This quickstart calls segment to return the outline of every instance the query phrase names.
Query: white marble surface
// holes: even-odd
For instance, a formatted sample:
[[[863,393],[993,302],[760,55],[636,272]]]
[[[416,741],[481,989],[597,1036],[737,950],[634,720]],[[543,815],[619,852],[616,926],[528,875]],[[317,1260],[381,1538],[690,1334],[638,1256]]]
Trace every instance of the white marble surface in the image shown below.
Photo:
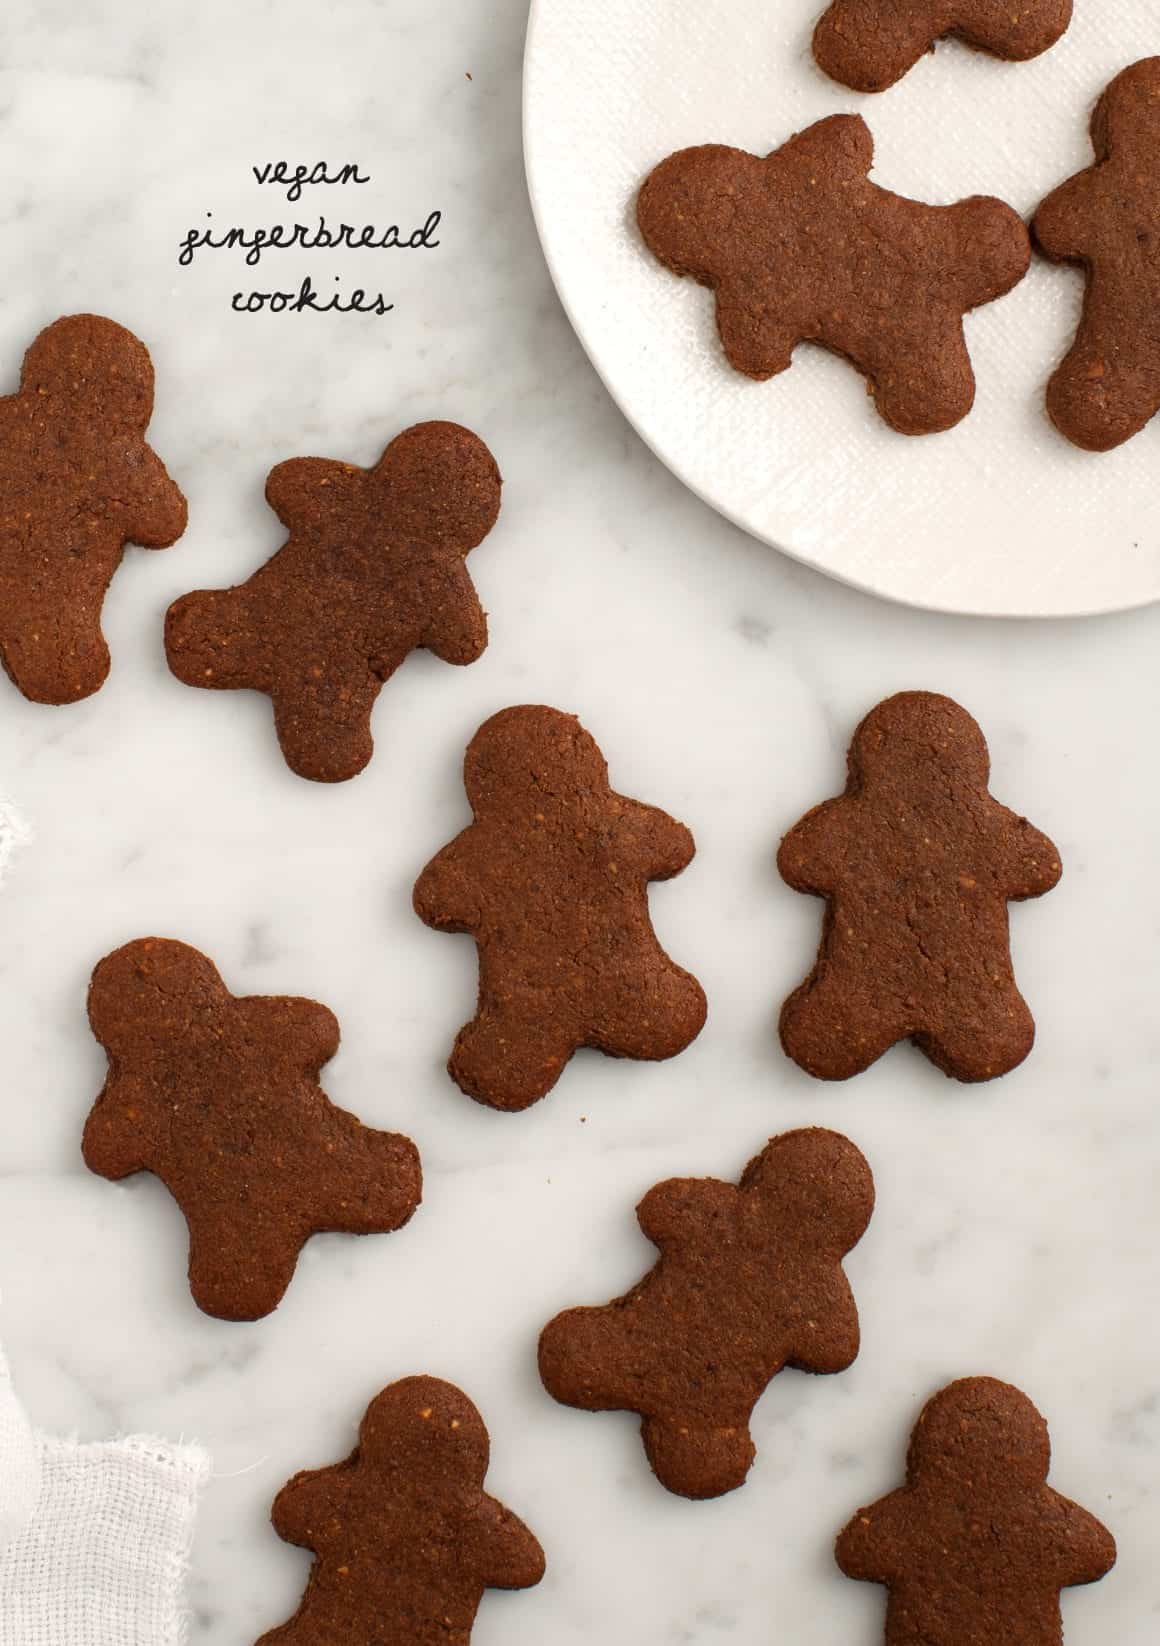
[[[256,5],[21,5],[11,11],[0,84],[3,385],[40,324],[79,307],[110,313],[149,340],[160,377],[152,439],[191,498],[190,531],[163,555],[130,550],[106,608],[114,673],[100,694],[75,708],[38,708],[0,689],[0,786],[36,825],[0,896],[0,1270],[3,1340],[35,1420],[91,1438],[138,1429],[202,1438],[216,1455],[191,1577],[196,1646],[246,1646],[294,1608],[309,1562],[269,1530],[268,1503],[289,1472],[343,1456],[367,1399],[387,1381],[422,1369],[460,1381],[482,1408],[494,1439],[491,1484],[541,1535],[550,1570],[539,1590],[484,1598],[476,1643],[787,1641],[871,1646],[881,1638],[881,1593],[838,1576],[829,1543],[850,1511],[899,1480],[905,1435],[922,1399],[950,1376],[989,1371],[1024,1385],[1053,1424],[1056,1485],[1105,1518],[1119,1540],[1120,1565],[1105,1583],[1065,1599],[1068,1646],[1146,1646],[1160,1621],[1160,1338],[1157,1327],[1160,836],[1156,614],[1027,627],[935,618],[872,602],[790,564],[713,517],[647,454],[606,399],[556,305],[535,241],[520,176],[519,77],[525,0]],[[992,1087],[957,1088],[905,1047],[844,1088],[821,1088],[784,1061],[773,1036],[777,1004],[810,962],[820,907],[781,886],[772,862],[780,831],[841,782],[843,747],[856,720],[877,698],[906,685],[949,691],[976,713],[992,742],[995,793],[1055,836],[1066,864],[1060,890],[1012,914],[1018,975],[1039,1019],[1040,1043],[1024,1068]],[[426,1204],[398,1236],[312,1241],[282,1308],[253,1327],[202,1318],[185,1291],[182,1219],[153,1179],[118,1188],[86,1174],[77,1145],[104,1064],[82,1010],[91,965],[120,941],[151,932],[185,938],[213,954],[236,991],[313,994],[338,1012],[345,1039],[325,1083],[336,1101],[416,1137],[426,1168]],[[496,707],[531,699],[578,711],[604,747],[617,785],[691,823],[700,849],[690,871],[651,897],[659,931],[708,988],[711,1021],[695,1047],[670,1065],[636,1066],[580,1055],[548,1101],[517,1117],[477,1108],[447,1081],[441,1062],[473,995],[471,944],[425,930],[408,906],[413,875],[466,818],[458,765],[467,736]],[[561,1305],[610,1297],[651,1261],[631,1208],[648,1186],[671,1172],[735,1174],[771,1133],[812,1121],[847,1130],[873,1162],[880,1209],[848,1266],[864,1319],[863,1354],[844,1377],[778,1377],[754,1417],[759,1459],[744,1490],[702,1507],[665,1495],[648,1474],[631,1419],[556,1408],[534,1374],[537,1328]],[[466,672],[416,655],[380,698],[375,762],[355,783],[325,789],[292,777],[278,756],[264,699],[189,691],[165,671],[160,617],[177,593],[244,577],[280,540],[260,489],[272,463],[306,451],[369,462],[398,427],[428,414],[465,420],[492,444],[507,477],[503,520],[471,564],[493,626],[490,650]],[[280,157],[359,161],[374,181],[356,192],[368,218],[446,216],[438,253],[382,261],[392,316],[235,317],[226,304],[243,271],[225,255],[178,270],[175,239],[203,210],[250,223],[294,215],[255,186],[247,168]],[[283,255],[287,271],[333,273],[332,261]]]

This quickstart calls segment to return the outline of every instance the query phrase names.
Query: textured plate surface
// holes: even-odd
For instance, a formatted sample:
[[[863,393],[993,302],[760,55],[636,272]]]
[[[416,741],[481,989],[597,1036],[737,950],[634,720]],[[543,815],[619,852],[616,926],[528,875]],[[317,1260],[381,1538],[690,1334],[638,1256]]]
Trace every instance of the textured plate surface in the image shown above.
[[[1007,616],[1079,615],[1140,605],[1160,597],[1160,517],[1154,479],[1160,458],[1160,426],[1109,454],[1080,453],[1055,433],[1043,409],[1043,385],[1073,333],[1083,289],[1080,274],[1037,260],[1015,292],[966,319],[979,390],[972,414],[947,434],[907,439],[884,426],[854,369],[816,347],[799,347],[791,370],[763,385],[729,370],[716,338],[710,293],[661,269],[640,243],[632,213],[637,187],[652,165],[678,147],[716,140],[764,154],[816,119],[838,111],[861,111],[876,137],[874,180],[900,193],[939,204],[974,193],[997,194],[1027,215],[1055,184],[1092,160],[1086,125],[1094,98],[1118,69],[1160,48],[1160,0],[1105,5],[1079,2],[1071,29],[1056,48],[1031,63],[1012,66],[947,42],[884,95],[862,97],[828,81],[814,65],[808,44],[822,0],[585,0],[533,0],[525,65],[525,152],[533,208],[556,287],[591,359],[626,415],[662,460],[707,502],[758,537],[829,574],[889,598],[939,610]]]

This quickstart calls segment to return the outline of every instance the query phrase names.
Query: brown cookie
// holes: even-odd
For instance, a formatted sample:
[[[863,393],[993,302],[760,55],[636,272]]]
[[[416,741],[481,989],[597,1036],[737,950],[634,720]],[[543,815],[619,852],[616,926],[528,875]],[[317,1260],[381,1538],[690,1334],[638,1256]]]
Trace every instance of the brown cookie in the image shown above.
[[[1099,1580],[1114,1565],[1114,1539],[1092,1515],[1045,1485],[1051,1458],[1047,1424],[1020,1390],[989,1377],[954,1381],[927,1403],[912,1434],[907,1463],[907,1485],[857,1513],[836,1541],[836,1562],[847,1576],[888,1586],[885,1646],[1000,1646],[1061,1646],[1060,1589]]]
[[[1056,847],[1027,821],[996,802],[988,792],[989,756],[982,732],[968,713],[945,696],[906,691],[880,703],[860,724],[850,746],[846,792],[812,809],[782,840],[777,860],[781,875],[792,888],[826,898],[827,908],[815,969],[783,1005],[779,1029],[786,1054],[815,1077],[840,1081],[864,1070],[899,1040],[910,1039],[945,1073],[962,1081],[985,1081],[1010,1071],[1026,1057],[1034,1041],[1034,1021],[1015,984],[1009,946],[1007,901],[1040,896],[1057,884],[1061,870]]]
[[[489,1461],[489,1437],[477,1409],[458,1388],[434,1378],[416,1376],[392,1384],[373,1400],[360,1426],[358,1447],[343,1463],[295,1475],[276,1497],[271,1517],[279,1537],[316,1555],[299,1609],[291,1620],[261,1636],[260,1646],[467,1646],[485,1588],[524,1589],[539,1583],[546,1563],[539,1542],[519,1519],[482,1489]]]
[[[756,1453],[748,1428],[752,1411],[771,1379],[787,1366],[817,1374],[843,1371],[859,1351],[858,1315],[840,1260],[860,1240],[873,1211],[874,1187],[868,1164],[853,1143],[829,1130],[804,1129],[777,1136],[749,1163],[738,1186],[713,1179],[672,1179],[653,1188],[636,1208],[640,1227],[662,1253],[654,1267],[631,1291],[606,1306],[572,1309],[556,1317],[541,1333],[538,1364],[545,1387],[557,1401],[586,1410],[627,1410],[641,1414],[643,1443],[655,1475],[670,1491],[695,1499],[714,1497],[742,1485]]]
[[[1027,230],[1015,211],[998,200],[979,196],[938,207],[899,197],[869,182],[874,141],[859,116],[836,115],[814,124],[764,158],[717,144],[681,150],[656,167],[642,186],[637,209],[640,231],[653,254],[677,275],[689,275],[716,293],[717,325],[726,355],[736,370],[761,381],[788,369],[796,344],[811,340],[846,358],[865,376],[881,417],[902,434],[921,434],[950,428],[970,411],[976,386],[961,324],[965,312],[1005,294],[1025,275],[1031,255]]]
[[[820,68],[834,80],[861,92],[880,92],[899,81],[942,37],[955,36],[970,46],[1009,61],[1025,61],[1044,53],[1062,37],[1072,18],[1072,0],[1021,0],[1015,7],[1006,0],[834,0],[817,24],[813,39],[813,53]]]
[[[1160,290],[1160,56],[1130,65],[1109,84],[1095,107],[1090,131],[1097,163],[1069,179],[1049,195],[1036,212],[1032,226],[1039,246],[1050,258],[1082,264],[1087,276],[1083,312],[1073,345],[1047,385],[1047,409],[1054,424],[1070,442],[1094,452],[1112,449],[1138,433],[1160,408],[1160,331],[1156,323],[1157,294]]]
[[[475,1018],[458,1033],[448,1070],[462,1090],[481,1103],[514,1112],[546,1095],[577,1048],[590,1046],[612,1056],[657,1060],[676,1056],[698,1035],[706,1017],[706,998],[696,979],[673,963],[656,939],[648,911],[647,882],[671,878],[685,868],[695,852],[691,833],[668,815],[610,790],[605,760],[591,736],[574,717],[547,707],[522,705],[497,713],[479,729],[465,753],[465,784],[475,821],[433,859],[415,885],[414,906],[421,919],[436,929],[471,933],[479,950],[479,994]]]
[[[25,355],[18,393],[0,398],[0,661],[19,690],[32,701],[51,704],[73,703],[96,692],[107,677],[110,659],[101,627],[102,602],[128,542],[149,548],[166,548],[181,536],[187,521],[186,500],[144,438],[153,408],[154,372],[147,349],[133,334],[106,318],[83,314],[60,319],[40,333]]]
[[[288,765],[301,776],[326,783],[350,779],[364,768],[372,756],[371,711],[382,687],[413,649],[425,648],[451,664],[471,664],[487,646],[486,619],[465,564],[465,556],[488,535],[499,514],[501,477],[490,451],[475,434],[449,422],[414,425],[390,443],[373,469],[316,458],[297,458],[274,467],[267,480],[266,499],[290,532],[289,540],[245,584],[226,590],[192,592],[171,605],[166,622],[166,650],[171,671],[188,685],[219,689],[253,688],[272,698],[277,736]]]
[[[395,1230],[407,1222],[421,1200],[419,1153],[407,1137],[364,1128],[354,1116],[332,1104],[318,1083],[319,1070],[339,1048],[338,1022],[326,1007],[308,999],[230,995],[209,958],[179,942],[149,937],[125,945],[97,964],[87,1003],[92,1030],[109,1056],[109,1076],[86,1122],[82,1150],[89,1169],[114,1181],[145,1170],[158,1175],[179,1205],[189,1227],[189,1282],[194,1299],[205,1313],[229,1320],[255,1320],[275,1309],[291,1280],[302,1245],[317,1232],[375,1233]]]

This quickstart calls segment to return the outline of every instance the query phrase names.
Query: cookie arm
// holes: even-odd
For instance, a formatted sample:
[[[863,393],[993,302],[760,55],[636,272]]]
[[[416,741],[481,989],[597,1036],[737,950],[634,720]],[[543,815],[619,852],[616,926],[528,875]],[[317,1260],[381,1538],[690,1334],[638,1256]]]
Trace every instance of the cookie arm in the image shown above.
[[[253,1024],[255,1037],[282,1050],[289,1061],[317,1073],[338,1052],[340,1029],[335,1015],[326,1006],[312,1000],[293,997],[249,996],[238,998],[235,1008],[244,1022]]]
[[[272,1506],[271,1519],[277,1533],[285,1542],[316,1550],[328,1540],[329,1534],[341,1526],[350,1482],[350,1464],[346,1463],[296,1474],[279,1492]]]
[[[89,1170],[110,1180],[117,1181],[149,1168],[148,1134],[156,1118],[149,1105],[148,1092],[131,1079],[112,1073],[88,1116],[82,1137],[82,1155]]]
[[[1045,1488],[1055,1523],[1055,1546],[1051,1554],[1057,1581],[1064,1587],[1095,1582],[1104,1576],[1114,1565],[1116,1558],[1116,1546],[1111,1534],[1096,1518],[1077,1504],[1049,1488]]]
[[[1057,884],[1062,873],[1059,853],[1053,842],[1025,819],[1003,808],[998,830],[1005,894],[1008,899],[1021,900],[1043,895]]]
[[[334,504],[365,482],[367,472],[354,465],[320,458],[306,457],[290,459],[275,466],[266,479],[265,494],[268,504],[289,529],[308,524],[322,513],[330,513]]]
[[[413,906],[421,921],[437,930],[452,931],[474,931],[480,923],[481,900],[477,882],[467,869],[465,843],[475,827],[471,826],[442,849],[420,874],[413,891]]]
[[[819,176],[826,179],[825,187],[830,190],[839,189],[844,185],[867,177],[873,162],[873,138],[865,120],[858,114],[836,114],[820,120],[800,132],[775,153],[778,158],[810,159],[819,169]]]
[[[722,1227],[736,1212],[740,1192],[736,1186],[716,1179],[677,1178],[657,1184],[646,1194],[637,1207],[637,1218],[643,1234],[659,1248],[678,1238],[690,1242],[711,1237],[714,1229]]]
[[[839,1269],[835,1276],[832,1271],[819,1278],[818,1290],[823,1300],[819,1307],[812,1307],[808,1298],[803,1299],[802,1318],[795,1327],[793,1339],[787,1351],[787,1363],[797,1369],[816,1374],[834,1374],[845,1370],[856,1360],[860,1345],[859,1317],[851,1289],[844,1273]]]
[[[777,861],[780,874],[790,887],[800,892],[823,896],[833,894],[840,858],[837,840],[846,811],[845,797],[837,797],[814,807],[785,835],[779,847]]]
[[[172,545],[184,532],[187,522],[187,505],[185,497],[170,476],[160,458],[148,445],[135,443],[131,452],[126,454],[122,495],[126,513],[124,528],[130,541],[144,548],[163,548]]]
[[[540,1544],[523,1522],[492,1497],[484,1493],[478,1513],[476,1530],[479,1542],[480,1576],[487,1587],[511,1590],[527,1588],[536,1585],[545,1573],[545,1558]]]
[[[835,1541],[835,1556],[838,1566],[850,1578],[884,1584],[894,1581],[908,1563],[907,1552],[910,1528],[910,1513],[907,1503],[908,1492],[901,1488],[873,1504],[859,1509]]]
[[[617,847],[640,866],[648,880],[665,880],[673,877],[687,867],[695,854],[695,843],[691,830],[662,810],[634,801],[627,801],[617,824]]]
[[[1075,175],[1056,188],[1039,206],[1032,221],[1033,234],[1042,251],[1052,259],[1060,261],[1077,261],[1083,258],[1094,237],[1093,215],[1098,209],[1098,196],[1095,184],[1097,168],[1090,168]]]
[[[459,555],[441,557],[438,564],[429,568],[420,591],[424,614],[421,645],[445,662],[458,665],[466,665],[476,660],[486,648],[488,638],[486,617],[466,565]]]

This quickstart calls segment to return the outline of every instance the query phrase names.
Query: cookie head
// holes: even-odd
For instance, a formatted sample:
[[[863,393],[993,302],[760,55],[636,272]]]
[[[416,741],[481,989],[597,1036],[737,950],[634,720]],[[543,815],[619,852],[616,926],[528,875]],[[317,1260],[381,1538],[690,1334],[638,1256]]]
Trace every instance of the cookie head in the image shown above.
[[[445,1484],[482,1483],[488,1467],[489,1441],[484,1423],[476,1407],[460,1389],[438,1379],[418,1375],[394,1383],[377,1396],[366,1413],[360,1431],[359,1452],[374,1468]]]
[[[82,418],[87,426],[98,424],[105,435],[144,435],[152,412],[154,387],[153,367],[147,349],[132,333],[104,317],[82,314],[62,318],[41,332],[28,350],[22,367],[20,393],[44,407],[53,421],[70,422]]]
[[[1137,61],[1121,72],[1109,85],[1097,104],[1092,123],[1092,134],[1097,153],[1104,157],[1133,161],[1141,155],[1154,157],[1160,148],[1160,56]]]
[[[545,812],[573,802],[576,790],[608,793],[607,765],[595,741],[574,716],[541,706],[525,705],[501,711],[482,724],[468,748],[464,771],[466,794],[477,817],[501,815],[510,822],[542,822]]]
[[[853,1248],[864,1235],[874,1208],[874,1185],[869,1165],[859,1149],[846,1138],[825,1128],[805,1128],[774,1137],[750,1164],[742,1180],[742,1189],[755,1191],[754,1204],[760,1207],[762,1220],[791,1232],[794,1241],[822,1252],[841,1255]]]
[[[728,146],[711,144],[688,148],[671,155],[654,168],[642,185],[636,206],[639,230],[652,253],[673,272],[690,275],[707,284],[721,263],[729,259],[729,246],[738,229],[738,216],[744,209],[740,182],[761,175],[759,158]]]
[[[143,1038],[161,1039],[174,1034],[188,1035],[196,1030],[201,1008],[219,1004],[227,995],[218,970],[204,954],[178,941],[153,937],[129,942],[99,962],[92,975],[87,1008],[94,1033],[111,1055],[139,1050]]]
[[[369,478],[377,501],[390,525],[392,536],[431,547],[453,549],[464,554],[480,544],[495,524],[500,510],[501,476],[494,458],[485,443],[470,430],[448,422],[427,422],[411,427],[389,444]]]
[[[906,783],[908,773],[921,774],[924,784],[944,777],[958,789],[965,779],[985,790],[989,774],[989,753],[981,729],[970,714],[951,699],[927,692],[904,692],[883,701],[870,712],[858,727],[851,745],[851,767],[859,773],[863,789],[898,788]]]
[[[1012,1386],[986,1376],[956,1381],[929,1400],[912,1435],[907,1470],[914,1484],[928,1481],[976,1487],[989,1480],[1034,1487],[1046,1481],[1050,1463],[1050,1447],[1047,1423],[1028,1398]]]

